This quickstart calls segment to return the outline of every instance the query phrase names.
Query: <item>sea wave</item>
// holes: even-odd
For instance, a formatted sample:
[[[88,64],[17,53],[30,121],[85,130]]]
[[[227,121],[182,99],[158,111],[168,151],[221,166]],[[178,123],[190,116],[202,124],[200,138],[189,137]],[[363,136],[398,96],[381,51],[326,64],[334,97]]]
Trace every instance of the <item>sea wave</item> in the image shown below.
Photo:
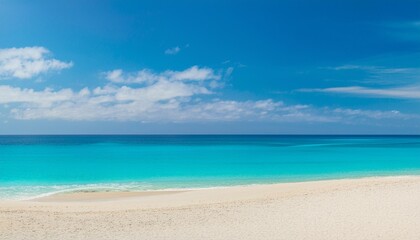
[[[127,183],[106,183],[84,184],[48,185],[22,185],[4,186],[0,186],[0,200],[29,200],[61,193],[86,192],[104,192],[108,191],[112,192],[125,191],[141,191],[152,190],[159,187],[150,184],[139,182],[131,182]]]
[[[224,188],[232,186],[222,185],[221,186],[215,185],[206,185],[191,187],[184,186],[171,187],[140,182],[130,182],[128,183],[107,183],[85,184],[54,185],[34,185],[4,186],[0,186],[0,200],[18,200],[23,201],[28,200],[32,200],[57,194],[76,193],[103,192],[128,192],[151,191],[178,191],[208,189]]]

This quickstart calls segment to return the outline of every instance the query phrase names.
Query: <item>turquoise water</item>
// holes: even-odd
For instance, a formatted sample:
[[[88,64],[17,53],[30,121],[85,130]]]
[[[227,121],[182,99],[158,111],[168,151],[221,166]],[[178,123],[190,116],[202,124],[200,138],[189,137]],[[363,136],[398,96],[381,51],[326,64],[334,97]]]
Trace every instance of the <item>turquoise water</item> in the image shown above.
[[[65,191],[112,191],[215,187],[234,185],[313,180],[385,175],[420,174],[420,136],[0,136],[0,199],[25,199]]]

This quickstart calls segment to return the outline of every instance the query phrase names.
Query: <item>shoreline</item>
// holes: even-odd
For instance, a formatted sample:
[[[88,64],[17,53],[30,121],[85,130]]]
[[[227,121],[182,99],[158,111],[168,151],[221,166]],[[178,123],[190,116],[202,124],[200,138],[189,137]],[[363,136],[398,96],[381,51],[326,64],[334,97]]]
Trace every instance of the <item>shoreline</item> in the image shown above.
[[[305,194],[305,195],[325,192],[330,191],[332,186],[335,190],[344,190],[349,188],[362,187],[373,184],[375,186],[385,184],[419,182],[420,185],[420,175],[392,175],[390,176],[375,176],[348,178],[332,179],[325,179],[290,182],[268,183],[258,183],[252,184],[223,186],[192,188],[174,188],[139,191],[101,191],[98,188],[93,191],[76,190],[62,191],[44,194],[26,199],[4,199],[0,200],[0,206],[7,204],[12,205],[16,204],[20,206],[34,206],[41,205],[46,206],[50,205],[53,206],[68,205],[87,206],[94,205],[108,207],[111,205],[117,206],[122,203],[133,202],[140,202],[150,199],[158,200],[163,203],[170,205],[165,198],[167,198],[173,195],[181,194],[184,204],[187,205],[194,202],[197,197],[208,197],[214,195],[215,202],[231,201],[264,197],[273,193],[286,196]],[[141,207],[150,207],[148,204]],[[241,193],[237,196],[232,196],[238,193]],[[210,201],[207,199],[201,202]],[[245,193],[250,195],[243,196]]]
[[[222,239],[409,239],[420,239],[420,205],[420,176],[404,176],[370,177],[354,179],[326,180],[304,182],[265,184],[182,191],[111,192],[69,193],[55,195],[34,200],[20,201],[0,201],[0,239],[73,239],[185,239],[189,238]]]
[[[48,199],[53,199],[57,196],[60,196],[62,202],[64,199],[64,195],[70,196],[71,195],[80,195],[84,194],[89,195],[109,195],[111,200],[120,193],[123,195],[137,195],[160,194],[163,192],[178,192],[195,191],[230,188],[243,187],[248,187],[285,184],[305,183],[331,181],[354,180],[384,178],[413,177],[420,177],[420,172],[416,171],[408,171],[405,173],[387,173],[367,175],[354,175],[336,176],[302,179],[298,180],[294,179],[285,180],[263,181],[251,183],[242,183],[222,185],[217,185],[193,187],[178,187],[160,188],[141,190],[143,189],[136,190],[120,189],[127,185],[132,189],[134,182],[123,183],[119,182],[111,183],[103,183],[81,184],[76,187],[48,192],[42,193],[32,196],[24,196],[16,198],[12,197],[8,198],[0,198],[0,202],[8,201],[34,201]],[[110,186],[115,184],[122,185],[118,187]],[[48,187],[48,185],[40,185],[44,187]],[[28,185],[24,187],[32,187]],[[95,187],[91,185],[99,185]],[[13,188],[13,186],[9,186],[9,188]],[[107,200],[101,197],[102,200]]]
[[[13,201],[42,202],[72,202],[97,201],[105,201],[122,200],[137,197],[145,197],[159,195],[164,195],[184,192],[197,191],[203,191],[229,189],[257,188],[276,187],[274,188],[290,185],[298,185],[308,183],[308,184],[321,183],[330,183],[357,180],[355,181],[397,179],[402,178],[400,179],[420,178],[420,175],[387,175],[385,176],[372,176],[360,177],[338,178],[310,180],[264,183],[241,184],[235,185],[230,185],[190,188],[173,188],[132,191],[119,190],[115,191],[111,189],[106,189],[106,191],[101,191],[101,188],[68,190],[43,194],[23,200],[10,200]]]

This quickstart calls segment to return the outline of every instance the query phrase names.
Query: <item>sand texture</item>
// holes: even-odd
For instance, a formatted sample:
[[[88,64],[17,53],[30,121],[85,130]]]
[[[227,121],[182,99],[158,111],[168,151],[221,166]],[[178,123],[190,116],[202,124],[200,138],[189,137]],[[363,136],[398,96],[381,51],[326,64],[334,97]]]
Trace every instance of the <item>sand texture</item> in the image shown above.
[[[77,193],[56,195],[29,201],[0,201],[0,240],[20,240],[55,239],[59,240],[98,239],[219,239],[227,240],[240,239],[309,239],[313,240],[344,239],[420,239],[420,177],[405,176],[403,177],[385,177],[291,183],[185,191],[129,193],[125,192],[119,193],[108,192],[104,193]]]

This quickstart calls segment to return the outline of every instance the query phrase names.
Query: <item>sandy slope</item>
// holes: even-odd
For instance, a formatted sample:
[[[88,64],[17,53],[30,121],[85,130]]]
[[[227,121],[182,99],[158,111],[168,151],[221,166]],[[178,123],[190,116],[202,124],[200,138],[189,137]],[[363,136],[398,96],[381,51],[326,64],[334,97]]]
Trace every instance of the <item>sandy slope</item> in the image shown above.
[[[0,239],[58,239],[62,240],[93,239],[312,239],[420,239],[420,177],[385,177],[348,180],[340,180],[239,187],[177,192],[118,193],[83,193],[58,195],[32,201],[16,202],[0,202]]]

